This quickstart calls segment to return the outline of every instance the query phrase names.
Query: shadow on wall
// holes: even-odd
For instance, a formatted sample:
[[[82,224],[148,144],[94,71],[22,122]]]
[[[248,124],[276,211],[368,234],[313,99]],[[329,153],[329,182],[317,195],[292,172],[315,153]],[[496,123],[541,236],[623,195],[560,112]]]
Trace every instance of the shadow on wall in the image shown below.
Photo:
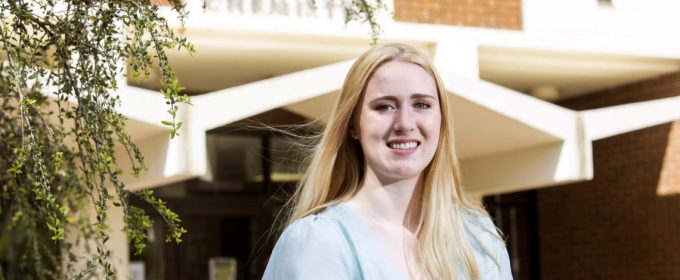
[[[672,123],[668,136],[668,140],[657,186],[657,195],[661,196],[676,195],[680,195],[680,122],[678,121]]]

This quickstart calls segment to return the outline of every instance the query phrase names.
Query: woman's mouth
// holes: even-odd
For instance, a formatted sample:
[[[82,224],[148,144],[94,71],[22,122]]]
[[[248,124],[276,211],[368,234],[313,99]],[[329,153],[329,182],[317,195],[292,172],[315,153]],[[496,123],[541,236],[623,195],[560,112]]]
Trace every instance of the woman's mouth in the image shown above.
[[[418,146],[418,142],[414,142],[416,141],[412,142],[396,143],[388,143],[388,147],[392,149],[403,150],[413,149],[414,148]]]

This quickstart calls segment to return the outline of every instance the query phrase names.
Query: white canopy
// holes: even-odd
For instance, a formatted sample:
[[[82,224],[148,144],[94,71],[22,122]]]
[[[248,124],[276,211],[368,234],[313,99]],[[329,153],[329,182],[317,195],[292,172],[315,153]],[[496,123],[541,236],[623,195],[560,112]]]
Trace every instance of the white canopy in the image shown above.
[[[460,156],[464,183],[472,193],[479,195],[509,192],[591,179],[593,175],[591,143],[595,140],[675,120],[680,118],[680,97],[676,97],[579,112],[573,111],[482,80],[443,71],[442,76],[454,110],[457,149]],[[179,118],[183,123],[180,137],[170,141],[168,132],[161,127],[160,120],[164,119],[165,106],[159,93],[128,86],[120,90],[124,106],[120,110],[135,121],[131,133],[144,154],[150,171],[139,179],[123,178],[131,189],[149,188],[195,177],[210,177],[206,153],[206,131],[276,108],[283,108],[311,119],[324,118],[324,114],[330,111],[335,94],[340,88],[352,61],[346,61],[197,96],[192,99],[194,106],[181,106]]]

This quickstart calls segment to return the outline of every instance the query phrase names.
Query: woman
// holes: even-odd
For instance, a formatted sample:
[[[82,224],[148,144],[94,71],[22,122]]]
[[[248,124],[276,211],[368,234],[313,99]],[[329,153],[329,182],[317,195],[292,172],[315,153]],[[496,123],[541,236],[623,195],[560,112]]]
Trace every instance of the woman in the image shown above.
[[[291,201],[288,226],[276,244],[263,279],[511,279],[507,252],[502,240],[484,209],[468,198],[461,184],[454,143],[452,114],[441,78],[425,55],[414,48],[403,44],[388,44],[374,47],[362,55],[350,69],[327,125],[313,154],[309,165]]]

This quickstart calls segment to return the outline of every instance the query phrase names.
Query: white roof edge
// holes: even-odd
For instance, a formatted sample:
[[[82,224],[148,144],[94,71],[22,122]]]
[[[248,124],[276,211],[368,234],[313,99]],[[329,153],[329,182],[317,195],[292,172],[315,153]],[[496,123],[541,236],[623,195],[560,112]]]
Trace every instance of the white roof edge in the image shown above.
[[[576,120],[576,112],[553,104],[515,91],[486,81],[465,77],[461,75],[445,71],[440,71],[441,75],[446,87],[447,91],[488,108],[501,114],[521,122],[529,126],[561,139],[571,138],[575,132],[573,128]]]
[[[648,36],[642,39],[638,36],[623,36],[604,33],[600,34],[587,34],[515,30],[454,26],[417,23],[395,22],[390,30],[386,30],[384,37],[391,40],[395,39],[429,41],[439,42],[443,38],[454,38],[458,41],[472,41],[481,46],[487,46],[534,50],[546,50],[585,53],[599,53],[611,55],[637,56],[655,58],[680,59],[680,41],[667,36]]]
[[[641,102],[583,111],[579,113],[582,118],[586,136],[592,141],[601,139],[649,127],[677,120],[680,120],[680,96]]]
[[[583,142],[579,139],[570,139],[561,142],[548,144],[502,154],[481,158],[473,159],[461,162],[465,184],[469,191],[480,195],[499,194],[558,185],[593,179],[592,164],[592,156],[590,142]],[[488,176],[490,172],[496,175]]]
[[[284,106],[334,91],[339,90],[342,86],[345,77],[354,60],[350,60],[293,73],[244,85],[217,91],[192,98],[196,108],[200,108],[200,115],[201,123],[206,131],[262,112]]]
[[[664,34],[658,35],[652,33],[629,36],[625,34],[605,32],[580,33],[563,31],[515,30],[420,23],[399,22],[391,20],[381,22],[384,32],[379,38],[379,43],[390,41],[402,41],[430,43],[435,44],[445,38],[451,38],[458,41],[472,41],[477,43],[481,46],[489,46],[533,50],[546,50],[587,53],[634,56],[654,58],[680,59],[680,42],[675,37]],[[211,15],[206,15],[202,18],[190,18],[185,27],[200,33],[205,30],[226,34],[237,32],[269,36],[273,33],[283,36],[311,36],[321,40],[336,38],[370,42],[370,36],[366,35],[367,26],[356,23],[344,26],[310,26],[306,23],[300,24],[288,23],[300,28],[285,28],[263,24],[256,24],[252,22],[245,24],[241,21],[228,18],[211,18]],[[169,20],[172,27],[179,27],[179,22],[171,16]],[[213,38],[215,33],[210,33]]]

